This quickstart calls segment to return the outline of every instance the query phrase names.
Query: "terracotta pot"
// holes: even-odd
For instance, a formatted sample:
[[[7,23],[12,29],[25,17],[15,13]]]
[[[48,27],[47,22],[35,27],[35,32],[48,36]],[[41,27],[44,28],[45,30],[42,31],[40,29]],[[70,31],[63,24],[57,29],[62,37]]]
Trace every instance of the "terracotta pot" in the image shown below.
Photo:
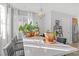
[[[32,37],[32,35],[33,37],[32,32],[24,32],[24,35],[27,37]]]
[[[53,43],[55,39],[55,35],[53,33],[49,32],[43,34],[45,35],[44,42],[49,43]]]
[[[34,32],[34,36],[38,36],[39,34],[39,32]]]
[[[36,32],[31,32],[31,35],[34,36],[34,33]]]

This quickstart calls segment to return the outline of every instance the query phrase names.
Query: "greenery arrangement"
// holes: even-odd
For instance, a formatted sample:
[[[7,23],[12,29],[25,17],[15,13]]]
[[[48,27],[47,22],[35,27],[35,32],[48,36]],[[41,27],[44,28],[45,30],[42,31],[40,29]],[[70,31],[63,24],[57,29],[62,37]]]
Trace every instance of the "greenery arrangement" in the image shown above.
[[[19,32],[37,32],[39,29],[37,25],[33,25],[31,21],[29,24],[25,23],[20,25],[19,28]]]

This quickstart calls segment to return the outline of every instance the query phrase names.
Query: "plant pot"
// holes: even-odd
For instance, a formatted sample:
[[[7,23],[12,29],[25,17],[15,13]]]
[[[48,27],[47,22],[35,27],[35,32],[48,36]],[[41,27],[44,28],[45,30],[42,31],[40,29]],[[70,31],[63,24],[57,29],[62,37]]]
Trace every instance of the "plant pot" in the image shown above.
[[[34,32],[34,36],[38,36],[39,34],[39,32]]]
[[[54,43],[55,41],[55,37],[53,33],[49,32],[43,34],[45,35],[44,42],[47,43]]]
[[[32,36],[34,36],[34,33],[36,32],[31,32]]]
[[[27,37],[32,37],[33,36],[32,32],[24,32],[24,35]]]

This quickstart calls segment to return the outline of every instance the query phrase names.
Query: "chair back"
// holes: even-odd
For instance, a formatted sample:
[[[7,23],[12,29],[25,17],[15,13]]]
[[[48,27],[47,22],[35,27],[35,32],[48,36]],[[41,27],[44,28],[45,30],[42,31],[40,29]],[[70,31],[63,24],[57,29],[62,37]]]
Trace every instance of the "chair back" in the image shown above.
[[[17,56],[20,56],[18,55],[23,56],[24,54],[24,48],[22,39],[17,39],[17,36],[15,36],[12,41],[14,51],[15,51]],[[18,53],[21,51],[23,53]]]
[[[9,42],[3,49],[4,55],[7,56],[14,56],[15,54],[15,53],[13,49],[12,42]]]

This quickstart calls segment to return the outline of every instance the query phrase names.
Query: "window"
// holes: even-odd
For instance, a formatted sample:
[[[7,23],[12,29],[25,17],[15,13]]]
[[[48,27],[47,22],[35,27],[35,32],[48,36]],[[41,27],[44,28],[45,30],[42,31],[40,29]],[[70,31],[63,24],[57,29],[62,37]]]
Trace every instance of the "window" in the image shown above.
[[[5,7],[2,5],[0,5],[0,34],[2,37],[2,39],[5,39],[6,37],[6,20],[5,11]]]

